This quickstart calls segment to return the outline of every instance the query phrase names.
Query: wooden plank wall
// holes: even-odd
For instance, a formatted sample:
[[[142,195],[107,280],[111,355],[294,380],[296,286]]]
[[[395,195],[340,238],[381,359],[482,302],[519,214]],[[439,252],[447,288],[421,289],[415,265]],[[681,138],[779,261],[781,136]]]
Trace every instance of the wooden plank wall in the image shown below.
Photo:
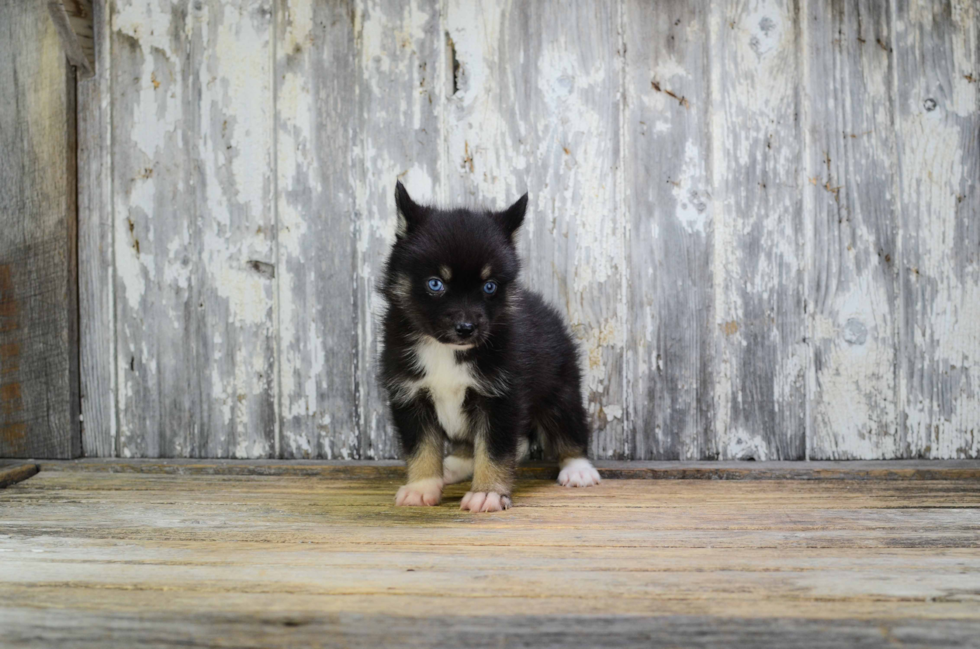
[[[980,4],[975,0],[772,0],[715,2],[390,0],[121,0],[96,4],[98,73],[81,91],[82,205],[83,380],[86,454],[100,456],[391,458],[399,455],[375,377],[380,299],[374,289],[394,228],[392,185],[400,178],[418,200],[502,207],[527,189],[532,199],[521,241],[526,281],[564,310],[579,341],[596,457],[648,459],[818,459],[980,457]]]
[[[0,227],[0,457],[72,458],[81,452],[79,428],[78,291],[76,277],[76,186],[75,75],[64,54],[57,31],[45,4],[38,2],[0,2]]]

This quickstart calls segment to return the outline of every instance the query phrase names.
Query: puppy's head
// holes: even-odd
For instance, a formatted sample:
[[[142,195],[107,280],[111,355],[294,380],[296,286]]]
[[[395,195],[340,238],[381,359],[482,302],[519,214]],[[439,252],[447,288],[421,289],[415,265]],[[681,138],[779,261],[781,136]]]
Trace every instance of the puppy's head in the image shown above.
[[[416,204],[399,181],[395,192],[398,220],[396,238],[387,266],[382,289],[390,304],[399,308],[417,334],[430,336],[443,343],[463,349],[480,345],[491,335],[495,323],[504,315],[508,295],[518,274],[519,264],[514,243],[515,233],[523,222],[527,203],[527,193],[504,212],[478,212],[464,209],[442,210]]]

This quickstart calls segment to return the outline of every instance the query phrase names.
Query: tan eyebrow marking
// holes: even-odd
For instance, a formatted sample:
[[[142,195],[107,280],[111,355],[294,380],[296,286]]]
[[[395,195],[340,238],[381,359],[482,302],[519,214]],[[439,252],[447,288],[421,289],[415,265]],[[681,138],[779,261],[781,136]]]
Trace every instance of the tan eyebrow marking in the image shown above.
[[[486,280],[491,276],[492,270],[490,264],[486,264],[483,268],[481,272],[481,279]]]
[[[450,281],[452,277],[452,272],[450,268],[445,265],[441,265],[439,269],[440,274],[445,281]]]

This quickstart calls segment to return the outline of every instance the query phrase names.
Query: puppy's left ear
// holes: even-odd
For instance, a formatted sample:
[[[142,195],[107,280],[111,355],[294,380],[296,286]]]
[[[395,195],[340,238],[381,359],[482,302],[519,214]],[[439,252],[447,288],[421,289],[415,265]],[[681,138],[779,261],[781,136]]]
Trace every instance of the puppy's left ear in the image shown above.
[[[512,205],[504,211],[494,215],[498,223],[510,239],[514,240],[516,231],[520,228],[524,220],[528,201],[528,194],[526,193]]]

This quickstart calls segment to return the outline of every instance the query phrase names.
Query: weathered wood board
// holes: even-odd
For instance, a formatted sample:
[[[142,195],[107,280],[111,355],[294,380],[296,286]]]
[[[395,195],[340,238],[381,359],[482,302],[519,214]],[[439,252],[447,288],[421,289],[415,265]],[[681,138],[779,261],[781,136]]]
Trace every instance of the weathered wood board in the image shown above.
[[[595,465],[603,479],[687,480],[692,479],[723,480],[845,480],[980,481],[980,460],[891,460],[853,461],[775,461],[748,463],[741,461],[624,461],[596,460]],[[175,458],[165,459],[82,458],[73,460],[46,460],[39,463],[42,471],[52,471],[165,474],[176,475],[300,476],[336,479],[398,479],[406,475],[404,462],[397,460],[366,461],[362,460],[342,460],[268,459],[248,460]],[[559,471],[553,462],[539,460],[522,463],[517,470],[518,480],[556,480]]]
[[[717,350],[714,393],[715,434],[701,455],[735,459],[803,459],[805,455],[805,371],[809,356],[805,340],[804,303],[805,299],[802,192],[802,130],[800,120],[801,94],[798,82],[804,65],[799,47],[800,15],[794,0],[731,2],[713,6],[710,13],[711,97],[711,197],[717,209],[714,227],[714,308]]]
[[[38,473],[38,465],[34,463],[26,463],[8,460],[0,463],[0,490],[27,479]]]
[[[355,212],[351,144],[354,130],[355,56],[352,7],[348,2],[310,3],[303,0],[291,0],[278,4],[276,45],[276,163],[277,259],[275,268],[278,297],[278,344],[281,435],[278,456],[286,458],[350,458],[359,456],[358,417],[354,406],[357,393],[357,290],[352,278],[356,275]]]
[[[0,191],[0,457],[72,458],[80,454],[78,351],[78,304],[76,228],[75,79],[46,6],[40,2],[5,2],[0,5]]]
[[[663,4],[661,11],[651,12],[647,3],[639,0],[625,3],[624,27],[626,112],[623,120],[625,181],[630,228],[629,304],[630,336],[626,347],[632,403],[629,413],[632,459],[697,459],[716,455],[714,428],[715,346],[719,333],[714,320],[713,226],[715,210],[709,176],[710,142],[709,13],[706,6],[681,1]]]
[[[79,80],[77,88],[78,181],[79,317],[82,430],[82,452],[88,457],[110,457],[116,455],[116,375],[114,295],[116,288],[113,242],[114,238],[112,204],[112,107],[110,83],[110,16],[104,3],[97,2],[93,7],[96,69],[92,78]]]
[[[375,287],[394,230],[393,185],[400,178],[419,201],[500,207],[529,190],[531,209],[520,239],[525,281],[564,311],[580,344],[595,457],[631,459],[834,459],[980,456],[980,393],[974,365],[980,352],[980,185],[978,7],[976,0],[908,1],[769,0],[710,3],[573,0],[543,3],[358,0],[207,0],[122,0],[95,6],[99,70],[82,92],[82,309],[86,453],[93,455],[377,459],[399,456],[376,375],[381,301]]]
[[[115,237],[118,399],[118,453],[123,456],[265,457],[275,454],[277,411],[275,279],[276,225],[274,206],[273,16],[271,0],[260,2],[191,1],[157,4],[136,0],[112,4],[112,87],[113,225]]]
[[[896,124],[900,202],[898,213],[902,310],[899,353],[900,379],[899,405],[904,417],[904,454],[916,457],[977,457],[980,452],[980,378],[977,374],[980,357],[980,95],[980,4],[966,0],[937,2],[896,0]]]
[[[904,457],[897,399],[899,301],[897,235],[898,180],[894,172],[896,156],[893,32],[888,5],[875,2],[834,2],[826,12],[821,3],[810,3],[801,10],[807,37],[804,116],[806,145],[804,196],[808,218],[807,338],[813,351],[809,391],[810,415],[807,443],[809,457],[838,459]]]
[[[726,646],[807,647],[975,646],[980,624],[976,593],[980,587],[980,498],[975,481],[760,481],[754,482],[610,480],[590,490],[565,489],[550,481],[519,481],[513,510],[483,516],[463,515],[457,508],[464,486],[452,486],[440,508],[395,508],[391,501],[398,479],[329,479],[305,477],[117,474],[43,470],[0,493],[0,625],[5,646],[227,646],[622,647]]]
[[[69,61],[76,68],[76,75],[79,79],[92,77],[95,70],[95,46],[93,28],[94,12],[89,0],[47,0],[47,7],[52,21],[58,33],[64,51]]]

